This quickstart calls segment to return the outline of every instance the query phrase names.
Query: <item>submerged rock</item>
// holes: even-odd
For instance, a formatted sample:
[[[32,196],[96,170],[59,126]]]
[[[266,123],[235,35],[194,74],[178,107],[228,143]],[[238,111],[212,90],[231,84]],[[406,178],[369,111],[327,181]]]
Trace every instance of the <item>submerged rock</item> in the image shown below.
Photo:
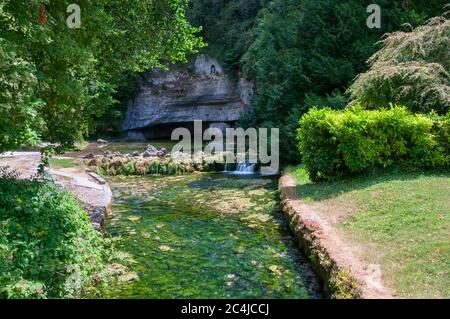
[[[137,222],[142,218],[139,216],[134,215],[132,216],[127,217],[127,219],[133,222]]]
[[[173,250],[171,247],[164,245],[162,245],[158,248],[163,252],[169,252]]]
[[[138,274],[134,272],[130,272],[122,275],[118,277],[118,281],[122,283],[133,282],[140,280]]]
[[[273,274],[277,275],[281,275],[282,273],[282,268],[279,266],[275,265],[271,265],[269,268],[269,269]]]

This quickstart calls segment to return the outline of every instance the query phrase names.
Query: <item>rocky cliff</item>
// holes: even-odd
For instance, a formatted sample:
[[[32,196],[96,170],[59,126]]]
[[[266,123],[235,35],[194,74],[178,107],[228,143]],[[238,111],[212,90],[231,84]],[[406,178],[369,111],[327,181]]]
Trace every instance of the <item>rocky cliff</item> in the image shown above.
[[[183,69],[177,69],[166,72],[155,70],[150,72],[144,76],[139,92],[129,104],[125,121],[122,128],[128,132],[131,139],[170,137],[173,127],[191,127],[194,120],[202,120],[208,124],[203,126],[225,127],[233,124],[249,106],[252,90],[252,85],[241,78],[237,83],[232,83],[224,73],[222,68],[216,60],[205,55],[198,55],[194,63]]]

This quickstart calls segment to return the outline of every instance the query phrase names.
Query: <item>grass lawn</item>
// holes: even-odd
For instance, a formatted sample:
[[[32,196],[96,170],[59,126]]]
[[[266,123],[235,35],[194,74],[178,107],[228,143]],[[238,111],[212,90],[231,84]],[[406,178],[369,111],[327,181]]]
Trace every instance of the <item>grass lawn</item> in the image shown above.
[[[68,168],[75,167],[78,165],[75,161],[75,159],[70,158],[50,158],[49,161],[49,163],[51,167],[60,168]]]
[[[323,206],[330,215],[339,210],[347,209],[347,216],[336,224],[350,239],[358,241],[364,248],[364,256],[369,262],[381,264],[387,285],[393,288],[402,297],[450,298],[450,172],[406,172],[396,171],[367,175],[347,180],[312,184],[303,168],[299,167],[290,170],[290,174],[297,179],[297,192],[302,200],[315,206]]]

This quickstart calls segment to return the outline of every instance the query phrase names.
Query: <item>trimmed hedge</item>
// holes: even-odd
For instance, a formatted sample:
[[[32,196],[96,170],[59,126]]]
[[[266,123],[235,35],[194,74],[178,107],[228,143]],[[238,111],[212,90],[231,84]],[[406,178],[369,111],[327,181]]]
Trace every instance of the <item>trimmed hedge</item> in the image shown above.
[[[311,181],[332,180],[355,175],[379,167],[387,167],[397,164],[425,168],[450,166],[450,140],[449,136],[450,116],[440,117],[436,115],[428,116],[410,113],[406,108],[397,106],[376,111],[364,110],[358,106],[353,108],[340,111],[329,109],[312,109],[301,118],[300,127],[297,132],[298,146],[304,164],[310,175]]]

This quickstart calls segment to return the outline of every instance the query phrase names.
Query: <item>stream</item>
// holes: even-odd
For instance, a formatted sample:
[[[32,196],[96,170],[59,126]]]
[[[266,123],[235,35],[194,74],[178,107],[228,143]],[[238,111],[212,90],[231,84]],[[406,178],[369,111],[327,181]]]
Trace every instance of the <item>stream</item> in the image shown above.
[[[115,177],[108,180],[114,195],[113,215],[106,221],[106,230],[129,269],[135,276],[134,280],[126,282],[114,282],[99,292],[101,298],[284,298],[313,298],[320,297],[316,280],[305,257],[300,254],[277,203],[277,178],[254,175],[238,175],[222,173],[202,173],[182,176]]]

